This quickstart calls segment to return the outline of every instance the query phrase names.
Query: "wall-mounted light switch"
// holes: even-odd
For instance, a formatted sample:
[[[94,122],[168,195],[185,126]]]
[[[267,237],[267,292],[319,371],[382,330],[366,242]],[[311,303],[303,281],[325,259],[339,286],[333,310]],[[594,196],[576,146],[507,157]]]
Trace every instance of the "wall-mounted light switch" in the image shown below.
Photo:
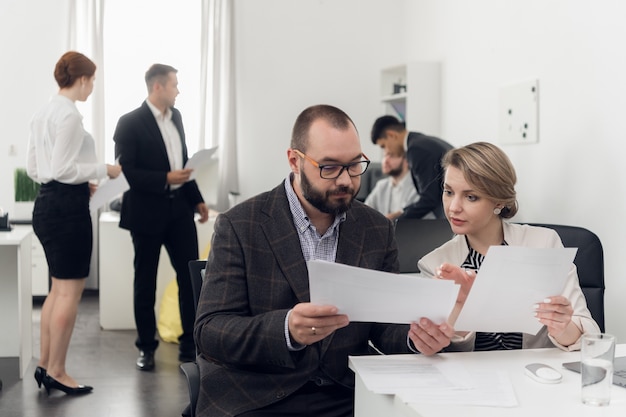
[[[530,143],[537,143],[539,139],[539,100],[538,81],[537,79],[502,87],[500,94],[499,117],[499,138],[501,143],[507,144]]]

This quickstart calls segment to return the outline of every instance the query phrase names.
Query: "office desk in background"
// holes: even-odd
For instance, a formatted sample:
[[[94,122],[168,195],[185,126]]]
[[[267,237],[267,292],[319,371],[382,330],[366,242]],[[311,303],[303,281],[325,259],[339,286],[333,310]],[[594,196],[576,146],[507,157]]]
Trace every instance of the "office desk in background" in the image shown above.
[[[613,385],[611,395],[611,404],[607,407],[595,407],[581,404],[581,378],[579,374],[563,369],[561,363],[580,360],[580,352],[565,352],[555,349],[532,349],[508,351],[446,353],[439,354],[458,362],[460,366],[473,366],[480,365],[488,368],[508,371],[519,405],[511,408],[474,406],[418,404],[407,404],[395,395],[378,394],[368,390],[360,377],[358,368],[351,359],[350,367],[356,374],[355,409],[355,417],[438,417],[443,416],[486,417],[530,416],[537,417],[601,417],[626,416],[626,389]],[[544,363],[558,370],[563,374],[563,382],[556,384],[543,384],[536,382],[525,375],[524,370],[525,365],[536,362]],[[626,356],[626,343],[616,346],[616,356]],[[392,356],[381,356],[376,359],[384,362]]]
[[[100,215],[99,224],[99,292],[100,324],[102,329],[109,330],[136,329],[133,310],[134,251],[129,230],[119,228],[119,212],[104,212]],[[159,307],[166,287],[176,276],[165,248],[161,248],[157,277],[157,290],[155,308],[158,317]],[[208,221],[203,224],[196,222],[198,236],[199,256],[203,255],[211,241],[216,217],[216,213],[211,211]]]
[[[5,381],[22,378],[32,358],[32,302],[31,261],[31,244],[32,232],[27,228],[14,228],[13,230],[0,232],[0,374]]]

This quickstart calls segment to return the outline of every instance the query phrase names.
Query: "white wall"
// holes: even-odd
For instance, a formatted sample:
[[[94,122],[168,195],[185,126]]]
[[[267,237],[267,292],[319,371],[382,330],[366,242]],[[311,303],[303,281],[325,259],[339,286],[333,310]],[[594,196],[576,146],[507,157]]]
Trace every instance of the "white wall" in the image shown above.
[[[14,189],[13,171],[15,167],[26,167],[26,150],[29,132],[29,122],[32,114],[48,100],[57,90],[53,75],[54,65],[65,49],[67,21],[68,14],[65,0],[51,2],[43,0],[1,0],[0,5],[0,37],[2,45],[2,64],[0,64],[0,122],[1,129],[0,140],[0,206],[11,213],[13,211]]]
[[[626,227],[622,216],[626,211],[626,177],[623,173],[624,110],[626,106],[626,55],[622,44],[626,36],[626,3],[612,0],[566,0],[556,1],[534,0],[474,0],[470,2],[450,0],[418,0],[409,2],[404,14],[407,39],[406,60],[440,60],[443,64],[443,136],[457,146],[482,139],[498,143],[498,94],[501,86],[526,79],[539,78],[539,144],[502,145],[517,168],[520,211],[514,220],[579,225],[594,231],[601,238],[605,253],[607,331],[615,333],[621,343],[626,342],[626,323],[622,295],[626,293],[626,267],[620,254]]]
[[[335,105],[347,112],[353,119],[361,135],[364,153],[374,160],[380,160],[380,150],[370,142],[369,133],[373,122],[384,110],[379,101],[379,68],[403,63],[406,40],[398,14],[403,8],[404,1],[395,1],[393,8],[387,0],[308,0],[302,1],[280,0],[236,0],[235,6],[236,20],[238,133],[241,200],[273,187],[283,180],[289,171],[285,153],[289,146],[292,126],[298,114],[308,106],[322,103]]]
[[[582,225],[597,233],[604,244],[607,286],[606,304],[607,330],[616,334],[620,342],[626,341],[626,324],[619,294],[626,294],[625,268],[620,261],[620,238],[626,234],[621,219],[626,210],[626,178],[620,174],[622,129],[620,117],[626,107],[625,81],[626,59],[621,41],[626,38],[623,22],[626,4],[616,0],[507,0],[411,0],[263,0],[234,0],[236,16],[238,139],[242,199],[271,188],[289,172],[285,156],[295,116],[308,105],[319,103],[336,104],[353,117],[361,134],[364,152],[374,159],[380,159],[379,151],[369,142],[369,128],[382,109],[378,101],[380,69],[414,60],[440,60],[443,64],[443,137],[458,146],[481,139],[497,142],[498,123],[496,115],[500,85],[536,77],[540,83],[540,143],[532,145],[504,147],[518,169],[520,213],[515,220]],[[13,206],[13,167],[23,165],[30,115],[56,91],[51,69],[65,47],[66,1],[24,0],[5,0],[0,3],[0,37],[3,41],[3,63],[0,67],[0,121],[3,133],[0,137],[0,207]],[[10,145],[15,145],[17,154],[8,156]]]

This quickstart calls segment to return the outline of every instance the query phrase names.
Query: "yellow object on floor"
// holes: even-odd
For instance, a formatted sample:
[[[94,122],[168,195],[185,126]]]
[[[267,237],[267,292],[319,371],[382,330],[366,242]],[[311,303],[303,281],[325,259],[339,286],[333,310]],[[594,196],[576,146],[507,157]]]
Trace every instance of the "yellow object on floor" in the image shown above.
[[[157,324],[158,333],[163,341],[173,343],[178,343],[178,339],[183,332],[181,323],[178,299],[178,287],[176,279],[173,279],[167,286],[165,290],[160,304],[159,313]]]
[[[178,338],[183,334],[178,299],[178,286],[175,278],[169,282],[163,294],[158,312],[157,329],[160,337],[163,341],[173,343],[178,343]],[[201,259],[207,259],[210,248],[210,243],[203,253]]]

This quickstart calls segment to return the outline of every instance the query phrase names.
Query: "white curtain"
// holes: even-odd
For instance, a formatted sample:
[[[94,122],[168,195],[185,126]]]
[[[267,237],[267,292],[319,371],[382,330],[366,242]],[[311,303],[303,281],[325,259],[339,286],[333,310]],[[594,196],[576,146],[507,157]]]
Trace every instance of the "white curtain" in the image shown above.
[[[201,87],[200,148],[218,146],[218,156],[219,160],[216,210],[223,211],[230,207],[232,197],[238,195],[239,188],[238,183],[236,127],[235,70],[233,29],[233,0],[202,0],[201,74]]]
[[[105,153],[104,130],[104,78],[103,41],[103,22],[104,0],[69,0],[69,24],[67,44],[67,50],[73,50],[82,53],[94,61],[97,67],[93,93],[85,103],[76,103],[83,117],[83,123],[86,130],[91,133],[94,138],[98,160],[103,161]],[[86,289],[97,289],[99,280],[98,268],[99,262],[98,256],[99,250],[99,212],[94,210],[91,214],[92,219],[93,245],[89,275],[86,281]]]
[[[94,61],[97,67],[93,93],[85,104],[77,103],[84,117],[85,129],[93,135],[95,141],[97,157],[102,161],[105,154],[105,136],[104,75],[103,32],[104,0],[69,0],[69,25],[67,45],[67,50],[74,50],[84,54]]]

